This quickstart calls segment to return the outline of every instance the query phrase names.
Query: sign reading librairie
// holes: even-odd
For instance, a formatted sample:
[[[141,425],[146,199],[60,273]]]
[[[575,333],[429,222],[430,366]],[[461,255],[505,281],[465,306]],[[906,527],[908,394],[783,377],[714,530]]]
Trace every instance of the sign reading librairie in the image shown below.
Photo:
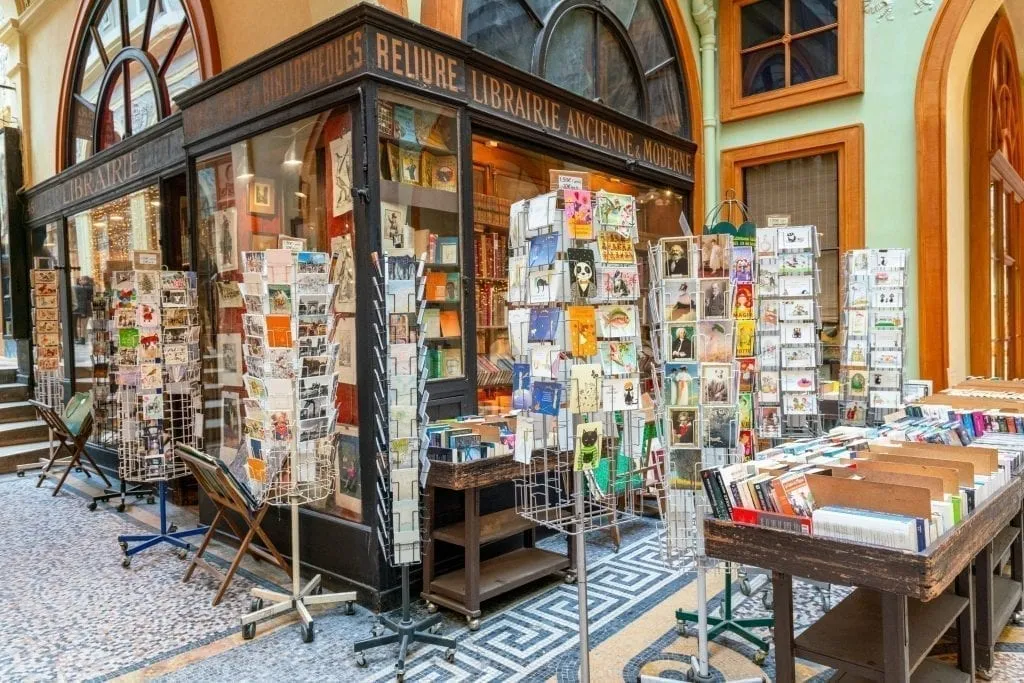
[[[637,130],[620,125],[467,64],[462,60],[404,38],[379,31],[372,35],[371,68],[390,77],[396,77],[428,89],[464,97],[470,107],[508,119],[540,131],[618,156],[630,158],[692,181],[694,174],[694,151],[656,139]]]

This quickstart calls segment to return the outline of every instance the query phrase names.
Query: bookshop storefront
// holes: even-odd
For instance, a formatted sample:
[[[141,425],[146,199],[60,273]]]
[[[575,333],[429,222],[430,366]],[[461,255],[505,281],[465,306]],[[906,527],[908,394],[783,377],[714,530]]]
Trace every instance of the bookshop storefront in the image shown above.
[[[641,244],[680,233],[681,216],[692,224],[696,145],[680,135],[689,125],[655,126],[649,112],[665,109],[644,85],[645,72],[623,27],[592,7],[595,31],[619,28],[610,45],[595,42],[591,51],[593,97],[581,97],[480,52],[468,44],[367,5],[360,5],[180,94],[174,101],[181,110],[123,150],[110,150],[30,192],[28,199],[33,254],[50,258],[66,272],[61,299],[63,319],[75,321],[77,281],[86,267],[81,246],[107,256],[104,273],[116,266],[115,250],[163,248],[166,265],[196,270],[199,281],[206,451],[236,465],[244,439],[243,252],[301,243],[304,249],[338,254],[352,266],[343,273],[340,296],[337,482],[331,496],[302,510],[303,560],[352,583],[365,601],[389,600],[398,580],[377,549],[375,460],[372,337],[381,327],[370,306],[374,256],[385,242],[425,253],[432,279],[444,279],[445,298],[429,301],[427,315],[438,328],[427,343],[431,418],[497,413],[511,409],[511,359],[505,313],[509,208],[513,201],[572,184],[636,196]],[[73,325],[65,325],[63,365],[70,389],[76,365],[94,366]],[[275,543],[287,546],[288,511],[267,516],[265,524]],[[481,497],[482,513],[513,505],[511,485]],[[635,84],[616,83],[614,59],[634,58]],[[631,105],[614,108],[601,103],[608,92],[629,92]],[[78,214],[86,213],[92,242],[78,235]],[[674,88],[678,111],[687,109],[683,82]],[[461,552],[438,562],[462,566]]]

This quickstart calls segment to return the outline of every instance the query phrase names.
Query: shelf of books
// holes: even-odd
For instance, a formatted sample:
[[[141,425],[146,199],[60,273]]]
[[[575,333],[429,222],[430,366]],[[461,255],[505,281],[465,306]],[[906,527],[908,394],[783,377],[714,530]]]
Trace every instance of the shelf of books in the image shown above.
[[[474,285],[477,340],[477,378],[479,411],[484,414],[506,412],[511,409],[513,359],[510,352],[507,324],[508,320],[508,249],[510,200],[481,193],[474,193]]]
[[[422,324],[426,353],[427,376],[430,381],[464,377],[464,274],[460,233],[460,197],[458,183],[457,124],[454,111],[386,92],[378,101],[378,121],[381,155],[381,224],[382,250],[390,257],[422,257],[426,263],[424,296],[426,303]]]

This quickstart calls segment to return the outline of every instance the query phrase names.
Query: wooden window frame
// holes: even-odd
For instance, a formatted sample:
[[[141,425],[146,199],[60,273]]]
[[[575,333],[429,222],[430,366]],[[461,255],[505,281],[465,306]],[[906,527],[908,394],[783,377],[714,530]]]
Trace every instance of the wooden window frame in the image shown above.
[[[723,200],[732,191],[741,201],[744,196],[744,172],[745,168],[833,152],[837,154],[838,178],[838,231],[840,259],[847,250],[865,248],[864,207],[864,129],[862,123],[804,135],[723,150],[721,156]]]
[[[837,45],[838,73],[832,76],[749,96],[742,96],[741,9],[760,0],[721,0],[720,12],[721,20],[720,72],[721,121],[728,122],[862,93],[864,77],[863,57],[864,47],[864,15],[862,3],[858,0],[838,0],[838,20]]]

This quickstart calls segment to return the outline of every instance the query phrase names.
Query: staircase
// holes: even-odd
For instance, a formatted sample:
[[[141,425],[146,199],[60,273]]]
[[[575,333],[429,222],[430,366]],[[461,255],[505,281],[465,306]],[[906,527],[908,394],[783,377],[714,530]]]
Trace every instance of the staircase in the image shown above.
[[[0,369],[0,474],[14,472],[18,465],[35,462],[41,457],[47,457],[49,453],[49,434],[45,423],[38,419],[34,407],[27,401],[31,396],[28,385],[16,383],[17,373],[16,369]]]

